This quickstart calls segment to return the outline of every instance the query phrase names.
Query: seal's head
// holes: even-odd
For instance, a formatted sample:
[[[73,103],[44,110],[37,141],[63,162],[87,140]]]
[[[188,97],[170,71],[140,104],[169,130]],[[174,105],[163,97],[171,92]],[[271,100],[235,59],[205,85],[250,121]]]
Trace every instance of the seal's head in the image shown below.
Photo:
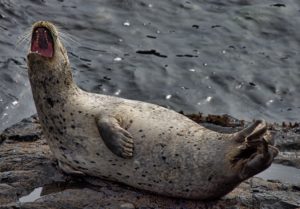
[[[69,63],[66,50],[65,49],[59,38],[59,34],[57,28],[51,23],[47,21],[40,21],[33,24],[32,28],[31,43],[28,55],[27,54],[29,68],[32,69],[34,68],[33,63],[39,63],[39,69],[43,68],[42,64],[47,64],[47,66],[56,64],[60,63],[63,64]]]

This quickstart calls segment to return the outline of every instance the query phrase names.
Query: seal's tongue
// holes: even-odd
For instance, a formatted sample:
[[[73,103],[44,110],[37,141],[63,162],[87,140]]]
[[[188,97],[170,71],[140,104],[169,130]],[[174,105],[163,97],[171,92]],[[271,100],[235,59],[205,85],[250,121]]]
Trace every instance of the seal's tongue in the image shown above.
[[[32,36],[31,45],[31,52],[34,52],[40,54],[40,55],[45,57],[52,58],[54,53],[53,40],[50,32],[47,28],[43,27],[37,27],[33,32]]]

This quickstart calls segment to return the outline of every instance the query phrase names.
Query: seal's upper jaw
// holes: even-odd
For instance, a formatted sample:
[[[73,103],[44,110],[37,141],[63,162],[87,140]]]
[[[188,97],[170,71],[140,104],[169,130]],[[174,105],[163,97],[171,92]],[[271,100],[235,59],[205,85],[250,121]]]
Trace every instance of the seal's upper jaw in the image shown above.
[[[55,37],[57,32],[56,31],[54,25],[49,22],[43,21],[39,21],[41,22],[38,22],[33,25],[31,43],[30,52],[28,53],[34,53],[46,58],[53,58],[55,51]]]

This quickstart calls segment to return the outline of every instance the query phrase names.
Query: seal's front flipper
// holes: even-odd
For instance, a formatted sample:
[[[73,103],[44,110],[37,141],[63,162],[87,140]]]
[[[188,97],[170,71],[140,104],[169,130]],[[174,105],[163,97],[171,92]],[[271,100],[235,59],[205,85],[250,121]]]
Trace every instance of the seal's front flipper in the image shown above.
[[[119,121],[115,118],[111,116],[101,116],[96,120],[98,129],[101,136],[104,142],[109,149],[115,154],[120,157],[127,158],[131,158],[133,155],[133,149],[134,145],[133,143],[133,139],[130,133],[123,128],[121,126]]]

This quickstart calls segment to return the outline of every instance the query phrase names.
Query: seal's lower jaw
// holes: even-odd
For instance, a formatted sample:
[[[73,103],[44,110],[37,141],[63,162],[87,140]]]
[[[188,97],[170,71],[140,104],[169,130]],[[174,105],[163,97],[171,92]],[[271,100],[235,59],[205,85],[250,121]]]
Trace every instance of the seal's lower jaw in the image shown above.
[[[54,54],[54,43],[52,35],[50,31],[45,27],[37,27],[33,29],[31,42],[31,46],[30,53],[35,53],[43,57],[50,58],[52,58]]]

